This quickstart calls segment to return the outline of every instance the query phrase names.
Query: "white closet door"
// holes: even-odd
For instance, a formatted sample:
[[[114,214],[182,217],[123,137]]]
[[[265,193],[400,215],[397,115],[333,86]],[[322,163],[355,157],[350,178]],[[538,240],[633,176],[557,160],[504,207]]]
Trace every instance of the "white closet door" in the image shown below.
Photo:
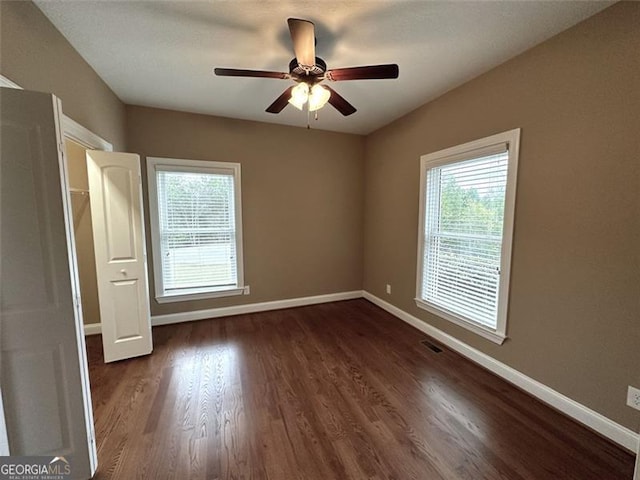
[[[60,127],[60,103],[53,95],[21,90],[2,88],[0,92],[1,131],[0,174],[0,385],[7,446],[11,455],[45,455],[70,457],[73,478],[89,478],[94,474],[97,464],[86,356],[82,324],[66,171]]]
[[[87,151],[87,161],[98,288],[105,363],[152,353],[152,342],[149,303],[141,187],[140,158],[135,154],[97,151]]]

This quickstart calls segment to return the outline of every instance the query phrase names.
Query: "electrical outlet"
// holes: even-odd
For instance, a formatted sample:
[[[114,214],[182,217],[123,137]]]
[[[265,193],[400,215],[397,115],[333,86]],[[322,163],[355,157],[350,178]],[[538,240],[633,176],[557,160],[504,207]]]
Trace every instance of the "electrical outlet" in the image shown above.
[[[627,401],[627,405],[640,411],[640,389],[629,386],[628,388]]]
[[[391,293],[391,286],[390,284],[386,284],[386,292],[389,296]]]
[[[244,291],[243,294],[245,295],[249,295],[250,293],[250,285],[249,287],[248,285],[244,287]]]

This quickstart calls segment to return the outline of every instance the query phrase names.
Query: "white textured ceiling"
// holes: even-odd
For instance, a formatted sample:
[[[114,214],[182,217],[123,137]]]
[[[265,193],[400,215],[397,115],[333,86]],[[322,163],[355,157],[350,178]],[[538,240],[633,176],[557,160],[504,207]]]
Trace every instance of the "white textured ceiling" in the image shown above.
[[[243,68],[286,71],[293,56],[286,20],[290,16],[311,20],[316,24],[317,55],[325,60],[329,68],[388,63],[399,63],[400,79],[335,82],[330,85],[359,110],[349,117],[343,117],[329,105],[319,111],[319,121],[312,120],[312,128],[366,134],[601,10],[614,2],[556,1],[455,2],[421,1],[225,1],[201,2],[179,1],[36,1],[37,5],[121,99],[126,103],[298,126],[306,126],[307,115],[288,105],[279,115],[267,114],[264,109],[290,85],[290,80],[214,77],[212,67]]]

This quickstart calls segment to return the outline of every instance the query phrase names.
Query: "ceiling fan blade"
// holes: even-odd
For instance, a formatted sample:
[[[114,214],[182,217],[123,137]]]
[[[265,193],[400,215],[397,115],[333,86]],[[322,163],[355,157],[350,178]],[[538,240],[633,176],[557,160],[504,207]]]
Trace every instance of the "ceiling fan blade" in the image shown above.
[[[228,68],[215,68],[214,71],[215,75],[220,76],[245,77],[267,78],[286,79],[290,78],[289,73],[257,70],[236,69]]]
[[[266,112],[276,114],[281,112],[287,105],[288,101],[291,97],[291,92],[294,87],[295,86],[291,86],[282,93],[266,110]]]
[[[312,22],[305,20],[289,18],[288,23],[294,50],[298,64],[302,67],[311,67],[315,65],[315,28]]]
[[[355,80],[376,79],[394,79],[399,77],[399,68],[397,64],[386,64],[384,65],[379,65],[352,67],[333,69],[326,72],[325,78],[335,81]]]
[[[330,91],[331,95],[328,101],[331,105],[339,111],[343,116],[348,116],[356,112],[356,108],[334,90],[327,86],[328,85],[323,85],[324,88],[326,88]]]

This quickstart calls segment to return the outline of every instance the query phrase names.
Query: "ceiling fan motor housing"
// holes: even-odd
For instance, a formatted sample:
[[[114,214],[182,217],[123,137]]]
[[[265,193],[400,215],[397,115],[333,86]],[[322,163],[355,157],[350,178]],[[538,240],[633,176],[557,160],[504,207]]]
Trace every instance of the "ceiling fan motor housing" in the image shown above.
[[[298,64],[296,57],[292,59],[289,65],[289,70],[291,75],[302,80],[304,80],[309,77],[314,77],[323,75],[326,72],[327,68],[325,61],[318,57],[315,57],[315,65],[311,67],[304,67]]]

